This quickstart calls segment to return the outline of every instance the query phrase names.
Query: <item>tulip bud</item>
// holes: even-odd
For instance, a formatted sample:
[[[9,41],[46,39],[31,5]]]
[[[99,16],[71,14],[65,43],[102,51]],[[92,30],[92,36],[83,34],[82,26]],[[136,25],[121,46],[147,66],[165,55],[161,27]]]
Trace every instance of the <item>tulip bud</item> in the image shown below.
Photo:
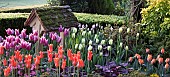
[[[113,27],[111,25],[110,30],[113,31]]]
[[[78,44],[75,44],[75,49],[79,48],[78,47]]]
[[[89,44],[90,45],[92,45],[92,41],[90,39]]]
[[[105,44],[105,40],[102,40],[101,43],[103,46]]]
[[[102,56],[103,56],[103,52],[100,52],[99,55]]]
[[[75,33],[72,33],[72,38],[75,38]]]
[[[131,32],[130,31],[130,28],[127,28],[127,33]]]
[[[111,45],[113,44],[113,40],[111,38],[109,41],[110,46]]]
[[[129,57],[129,62],[132,62],[133,61],[133,57]]]
[[[88,31],[88,35],[91,35],[91,31]]]
[[[107,46],[107,50],[110,51],[111,51],[111,46]]]
[[[126,51],[129,49],[127,45],[125,48]]]
[[[93,47],[90,45],[89,44],[88,51],[92,50]]]
[[[98,38],[98,36],[96,33],[94,38],[96,38],[94,39]]]
[[[102,50],[102,45],[98,45],[98,50]]]
[[[167,62],[165,65],[165,69],[168,69],[169,68],[169,64]]]
[[[85,38],[82,38],[82,42],[81,40],[82,44],[85,44]]]
[[[96,43],[98,44],[99,43],[99,39],[96,39]]]
[[[81,44],[79,44],[79,49],[80,51],[83,47],[83,45]]]
[[[77,32],[77,28],[73,28],[73,33],[76,33]]]
[[[123,43],[121,41],[119,47],[121,47],[122,49]]]
[[[119,33],[122,33],[123,29],[121,26],[119,29]]]
[[[139,33],[138,34],[137,32],[136,37],[139,37]]]
[[[83,31],[82,34],[83,37],[86,33],[86,31]]]

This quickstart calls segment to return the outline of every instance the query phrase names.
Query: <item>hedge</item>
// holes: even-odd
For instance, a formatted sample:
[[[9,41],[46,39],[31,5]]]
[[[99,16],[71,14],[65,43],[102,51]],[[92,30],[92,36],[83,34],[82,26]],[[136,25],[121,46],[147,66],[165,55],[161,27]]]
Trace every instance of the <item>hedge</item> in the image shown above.
[[[80,23],[87,24],[91,25],[95,23],[106,24],[118,25],[122,25],[125,24],[125,19],[124,21],[125,17],[123,16],[107,15],[100,15],[94,14],[78,13],[74,13],[74,14],[77,18]],[[4,36],[5,32],[4,30],[8,28],[17,28],[21,29],[26,27],[24,27],[24,22],[25,22],[30,13],[0,13],[0,29],[3,29],[0,32],[0,36]]]

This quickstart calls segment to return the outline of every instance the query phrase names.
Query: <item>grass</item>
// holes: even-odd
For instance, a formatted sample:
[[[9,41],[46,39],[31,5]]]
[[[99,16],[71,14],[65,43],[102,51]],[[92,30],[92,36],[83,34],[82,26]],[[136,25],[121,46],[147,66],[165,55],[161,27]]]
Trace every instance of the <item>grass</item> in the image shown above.
[[[0,19],[1,19],[12,18],[10,19],[15,18],[28,18],[28,17],[30,13],[0,13]]]

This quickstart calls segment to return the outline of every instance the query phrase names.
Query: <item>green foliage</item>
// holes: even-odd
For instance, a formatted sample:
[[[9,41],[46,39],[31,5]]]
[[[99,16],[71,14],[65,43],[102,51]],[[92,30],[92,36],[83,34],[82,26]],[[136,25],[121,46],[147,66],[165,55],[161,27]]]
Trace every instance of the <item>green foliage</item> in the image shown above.
[[[148,1],[148,5],[150,5],[146,8],[142,9],[142,19],[143,17],[142,22],[143,26],[142,27],[143,33],[145,37],[144,37],[146,41],[149,45],[154,45],[154,47],[159,49],[160,51],[160,48],[164,47],[166,49],[164,50],[170,49],[169,43],[170,37],[170,20],[169,22],[170,18],[170,1],[168,0],[146,0]]]
[[[60,1],[62,0],[47,0],[48,4],[52,6],[59,6],[60,5]]]

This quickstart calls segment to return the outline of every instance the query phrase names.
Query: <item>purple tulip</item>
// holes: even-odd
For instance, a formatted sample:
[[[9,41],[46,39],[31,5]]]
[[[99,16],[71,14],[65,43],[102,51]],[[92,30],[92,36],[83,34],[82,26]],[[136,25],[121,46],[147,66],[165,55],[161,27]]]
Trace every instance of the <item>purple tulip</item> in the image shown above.
[[[40,43],[46,46],[48,45],[48,39],[46,39],[43,35],[40,39]]]
[[[96,25],[92,25],[92,28],[95,29]]]
[[[6,30],[7,35],[8,34],[9,35],[14,34],[14,30],[9,28]]]
[[[20,37],[23,38],[27,38],[26,29],[23,29],[21,32]]]
[[[17,35],[15,38],[16,43],[20,43],[20,39]]]
[[[58,30],[59,32],[63,32],[64,28],[64,26],[63,28],[61,24]]]
[[[34,35],[31,33],[29,36],[29,40],[33,41],[34,39]]]
[[[58,33],[55,33],[53,34],[51,39],[54,40],[56,40],[58,35],[56,34]]]
[[[38,31],[34,30],[33,31],[33,35],[38,36]]]
[[[11,36],[11,35],[7,37],[6,38],[7,42],[12,43],[10,42],[15,41],[15,36]]]
[[[4,44],[5,49],[10,49],[10,43],[9,42],[5,42],[5,46]]]
[[[21,46],[20,45],[16,45],[15,48],[15,50],[20,50]]]
[[[31,43],[28,43],[26,46],[27,51],[28,50],[31,50]]]
[[[60,43],[62,39],[59,35],[57,38],[57,42]]]
[[[19,29],[15,29],[15,35],[18,36],[19,36]]]
[[[14,48],[16,44],[16,41],[14,41],[10,43],[10,48]]]
[[[1,41],[2,43],[3,39],[0,35],[0,43]]]
[[[38,36],[34,36],[34,40],[32,41],[37,42],[38,40]]]
[[[68,36],[69,32],[69,29],[64,29],[64,36]]]
[[[49,37],[52,38],[52,37],[54,33],[55,32],[50,32]]]

